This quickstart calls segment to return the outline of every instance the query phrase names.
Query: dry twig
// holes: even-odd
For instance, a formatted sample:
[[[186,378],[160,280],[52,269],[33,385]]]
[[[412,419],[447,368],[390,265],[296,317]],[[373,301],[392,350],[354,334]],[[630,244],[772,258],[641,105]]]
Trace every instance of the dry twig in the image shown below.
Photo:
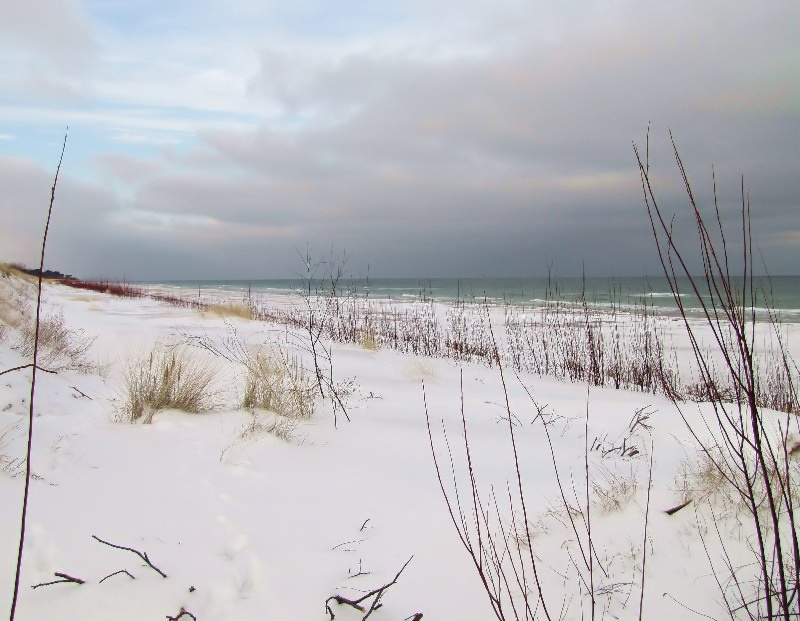
[[[103,544],[113,548],[131,552],[138,556],[150,567],[164,578],[168,576],[151,562],[146,552],[144,553],[132,548],[117,545],[101,539],[95,535],[91,535],[95,540]]]
[[[79,578],[74,577],[62,572],[54,572],[54,575],[61,579],[53,581],[44,583],[40,583],[31,587],[33,589],[40,588],[38,587],[48,586],[56,584],[65,583],[85,584],[85,581]]]

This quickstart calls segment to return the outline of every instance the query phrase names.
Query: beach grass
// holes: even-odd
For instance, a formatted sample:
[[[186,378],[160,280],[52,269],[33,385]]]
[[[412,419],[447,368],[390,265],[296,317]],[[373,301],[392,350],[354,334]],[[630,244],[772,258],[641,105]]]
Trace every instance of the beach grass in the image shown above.
[[[131,423],[135,422],[150,423],[157,412],[166,409],[176,409],[191,413],[206,413],[212,411],[217,405],[216,394],[211,386],[217,374],[217,369],[209,363],[196,358],[184,347],[170,347],[160,343],[145,357],[131,362],[127,365],[124,378],[124,393],[121,405],[118,409],[118,420]]]
[[[265,410],[270,411],[288,420],[308,420],[313,417],[316,405],[316,387],[313,379],[300,365],[298,359],[291,359],[281,351],[274,349],[267,349],[258,352],[248,360],[244,393],[241,404],[242,409],[251,410]]]

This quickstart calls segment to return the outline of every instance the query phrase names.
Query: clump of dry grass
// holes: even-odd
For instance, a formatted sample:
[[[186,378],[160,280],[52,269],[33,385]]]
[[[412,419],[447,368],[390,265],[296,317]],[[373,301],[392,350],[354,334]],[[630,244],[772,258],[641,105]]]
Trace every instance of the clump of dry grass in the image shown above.
[[[676,500],[681,504],[691,501],[703,503],[713,498],[725,499],[727,504],[731,504],[733,500],[724,468],[725,461],[722,452],[718,447],[708,452],[700,452],[696,459],[685,458],[680,464],[675,479],[675,490]]]
[[[71,328],[67,325],[61,309],[52,311],[40,319],[39,334],[39,365],[52,371],[73,370],[88,372],[94,367],[86,357],[95,339],[86,336],[83,330]],[[36,290],[32,282],[12,268],[5,267],[2,272],[2,282],[0,282],[0,340],[8,336],[11,329],[19,334],[12,347],[25,357],[33,357],[35,338],[35,320],[32,305]]]
[[[212,313],[221,317],[236,317],[249,320],[253,318],[253,310],[251,306],[243,303],[227,302],[228,303],[212,304],[208,306],[206,312]]]
[[[128,365],[125,375],[125,395],[118,415],[121,421],[151,423],[154,413],[164,409],[177,409],[192,413],[205,413],[213,410],[216,405],[216,395],[210,387],[217,373],[215,367],[190,355],[184,347],[168,347],[159,343],[149,355]]]
[[[637,477],[633,471],[624,474],[604,468],[601,472],[602,480],[592,480],[591,487],[593,496],[602,513],[608,514],[618,510],[622,510],[635,495],[638,487]]]
[[[296,431],[298,424],[297,419],[288,418],[277,414],[261,414],[254,412],[250,421],[241,432],[240,437],[246,439],[265,433],[271,434],[287,442],[291,442],[296,436]]]
[[[41,319],[39,329],[40,365],[52,371],[75,370],[86,372],[91,370],[93,366],[86,357],[94,342],[95,338],[86,336],[84,330],[67,327],[62,311],[58,310]],[[25,322],[20,325],[20,338],[14,346],[23,356],[33,356],[35,340],[35,330],[31,322]]]
[[[366,322],[361,331],[361,345],[366,349],[372,351],[376,351],[380,349],[380,345],[378,339],[375,329],[370,322]]]
[[[256,353],[247,363],[247,373],[242,408],[250,410],[261,409],[273,412],[287,419],[298,420],[310,420],[314,414],[316,401],[316,385],[312,377],[294,359],[290,359],[278,350],[273,349]]]
[[[733,466],[731,457],[719,447],[714,447],[708,450],[701,451],[695,459],[685,458],[681,463],[676,476],[674,489],[676,500],[682,504],[691,501],[700,505],[709,504],[714,507],[718,518],[732,518],[747,510],[746,501],[742,499],[740,489],[745,488],[746,483],[741,472]],[[775,461],[767,465],[765,481],[751,481],[753,494],[757,501],[757,511],[762,512],[767,510],[767,503],[763,501],[767,492],[766,485],[787,491],[786,497],[780,496],[780,506],[784,505],[787,498],[796,506],[800,497],[800,452],[791,437],[787,442],[785,455],[777,455]]]

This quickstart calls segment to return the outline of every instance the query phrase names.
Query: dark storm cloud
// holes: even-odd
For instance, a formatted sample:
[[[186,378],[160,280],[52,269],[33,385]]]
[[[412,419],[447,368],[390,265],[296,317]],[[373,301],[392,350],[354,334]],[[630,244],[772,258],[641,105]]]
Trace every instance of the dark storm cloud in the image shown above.
[[[300,268],[296,249],[347,250],[356,272],[369,262],[373,275],[538,275],[554,263],[563,273],[654,274],[659,271],[631,141],[642,147],[650,124],[652,173],[660,203],[668,212],[679,211],[675,230],[691,241],[691,224],[668,133],[671,128],[703,210],[712,205],[712,163],[725,220],[735,227],[743,173],[752,197],[753,229],[771,272],[797,272],[800,252],[800,158],[800,87],[795,79],[800,48],[794,29],[800,10],[788,0],[757,6],[744,3],[570,3],[546,13],[529,3],[485,6],[475,11],[443,1],[404,9],[426,17],[387,31],[386,39],[295,41],[288,45],[278,37],[260,43],[257,72],[248,81],[249,109],[261,105],[271,111],[258,127],[240,130],[205,124],[192,149],[160,149],[151,158],[109,153],[95,159],[104,190],[84,184],[77,202],[91,222],[67,229],[87,270],[106,269],[109,275],[212,277],[290,276]]]

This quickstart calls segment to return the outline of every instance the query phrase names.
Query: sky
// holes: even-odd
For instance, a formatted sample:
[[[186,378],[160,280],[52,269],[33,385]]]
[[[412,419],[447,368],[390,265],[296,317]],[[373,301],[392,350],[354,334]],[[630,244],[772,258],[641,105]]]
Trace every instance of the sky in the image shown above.
[[[566,0],[558,3],[510,0],[299,0],[291,2],[272,0],[0,0],[0,260],[36,265],[54,176],[67,126],[68,136],[48,241],[46,266],[85,278],[146,279],[244,279],[292,277],[303,271],[302,256],[348,255],[347,269],[355,276],[400,277],[536,276],[548,272],[601,276],[658,275],[659,269],[632,144],[643,147],[650,127],[650,169],[660,206],[675,216],[675,232],[691,253],[695,240],[670,141],[671,130],[702,210],[713,209],[712,166],[723,220],[735,232],[743,178],[750,195],[754,247],[770,274],[800,274],[800,6],[795,0],[745,1]]]

